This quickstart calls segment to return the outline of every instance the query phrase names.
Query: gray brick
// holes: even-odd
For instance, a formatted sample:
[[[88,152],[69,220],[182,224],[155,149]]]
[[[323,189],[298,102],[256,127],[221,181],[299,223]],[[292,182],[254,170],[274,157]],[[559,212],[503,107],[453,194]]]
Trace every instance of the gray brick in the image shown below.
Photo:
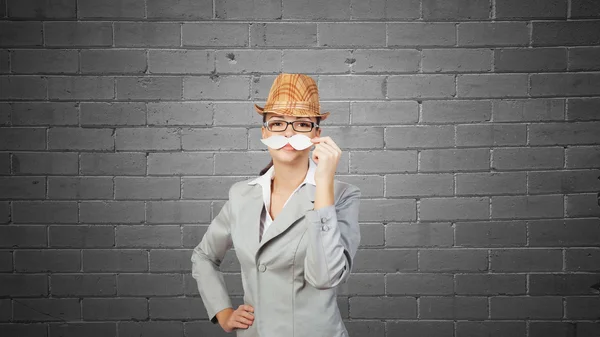
[[[247,129],[243,128],[196,128],[192,129],[183,129],[181,136],[182,147],[184,151],[191,150],[243,150],[247,149]]]
[[[77,202],[42,201],[17,201],[12,203],[12,221],[17,224],[20,223],[77,223],[78,218]]]
[[[151,272],[189,272],[192,267],[190,257],[191,259],[192,250],[160,250],[154,249],[150,251],[149,263]]]
[[[568,271],[583,272],[587,271],[592,272],[597,272],[598,268],[597,267],[600,263],[600,249],[594,248],[587,249],[583,248],[581,249],[567,249],[565,252],[565,270]]]
[[[17,301],[13,301],[13,314],[14,321],[29,321],[27,322],[35,321],[39,322],[50,321],[73,321],[81,319],[81,311],[79,299],[24,299]]]
[[[168,319],[173,320],[186,320],[207,319],[207,312],[204,307],[201,299],[188,297],[181,297],[177,298],[149,298],[149,305],[150,317],[154,320],[164,320]]]
[[[116,231],[116,246],[120,248],[133,247],[153,248],[172,247],[181,247],[181,230],[179,226],[165,225],[154,225],[150,226],[117,226]]]
[[[182,42],[183,46],[190,46],[219,47],[223,46],[240,47],[249,47],[249,31],[248,24],[240,23],[227,23],[215,22],[213,23],[182,23]]]
[[[81,153],[81,173],[87,175],[142,175],[146,173],[146,156],[142,153]]]
[[[491,337],[510,336],[526,336],[527,332],[527,327],[525,322],[495,321],[458,321],[456,327],[456,336],[464,337],[465,336],[487,336]]]
[[[0,198],[7,199],[45,199],[46,189],[46,181],[44,177],[0,177],[0,185],[2,188],[0,191]]]
[[[92,201],[82,201],[80,204],[80,221],[90,223],[139,223],[144,221],[144,203],[141,201],[106,201],[102,202]]]
[[[569,147],[565,150],[566,156],[566,168],[597,168],[600,164],[600,149],[596,146],[587,147],[579,146],[574,147]]]
[[[529,28],[527,22],[480,22],[474,23],[467,22],[458,24],[457,32],[458,38],[458,46],[527,46],[529,43]]]
[[[207,320],[208,321],[198,321],[184,322],[184,332],[186,337],[191,336],[205,336],[224,337],[228,337],[228,333],[224,331],[220,325],[211,322]],[[279,3],[281,1],[276,1]]]
[[[210,223],[211,219],[210,214],[210,202],[194,201],[188,201],[179,200],[175,201],[147,201],[146,212],[147,223],[199,223]]]
[[[59,127],[49,129],[47,134],[48,140],[48,150],[92,150],[109,151],[114,150],[115,144],[114,146],[113,130],[106,128],[102,129],[100,128]]]
[[[419,252],[419,271],[443,271],[456,271],[479,272],[488,270],[488,255],[487,250],[479,249],[441,249],[437,250],[423,250]]]
[[[420,18],[420,1],[416,0],[404,0],[400,1],[380,0],[366,2],[358,0],[351,0],[351,7],[350,5],[352,19],[416,19]]]
[[[580,46],[589,45],[594,46],[600,43],[600,21],[565,21],[563,22],[536,22],[532,23],[532,45],[535,46]]]
[[[215,154],[215,171],[220,175],[254,175],[259,173],[269,162],[271,158],[267,151],[262,151],[260,152],[234,152],[228,153],[224,152]],[[230,165],[233,161],[237,164],[234,166]]]
[[[338,295],[384,295],[385,291],[385,283],[384,274],[355,274],[346,282],[341,284],[338,290]]]
[[[130,150],[144,151],[147,150],[179,150],[181,147],[181,143],[179,130],[172,128],[120,128],[116,130],[116,135],[115,146],[117,151]]]
[[[305,48],[317,46],[317,23],[289,23],[255,23],[250,25],[250,47],[303,47]],[[244,47],[249,45],[244,41]]]
[[[567,14],[567,0],[554,0],[550,1],[538,0],[532,0],[524,2],[513,0],[500,0],[495,3],[496,18],[500,19],[509,18],[545,18],[543,19],[552,18],[566,18]]]
[[[488,149],[458,149],[454,150],[450,149],[444,149],[440,150],[425,150],[421,151],[419,170],[423,172],[467,171],[480,170],[489,170],[490,164],[490,157]]]
[[[28,248],[47,247],[47,230],[46,226],[28,225],[23,226],[17,225],[13,225],[9,226],[0,226],[0,247],[7,248]]]
[[[73,50],[13,50],[11,57],[11,67],[12,73],[32,74],[39,73],[77,73],[79,64],[77,51]]]
[[[318,50],[297,50],[283,50],[282,63],[282,71],[290,73],[348,73],[352,64],[351,53],[346,50],[328,50],[324,49]]]
[[[579,328],[577,323],[559,322],[531,322],[529,325],[529,336],[534,337],[538,337],[551,335],[556,336],[574,336],[576,333],[576,331],[581,331]],[[588,336],[584,333],[579,332],[581,335]]]
[[[59,174],[78,174],[78,157],[77,153],[70,153],[51,152],[41,153],[14,153],[12,156],[12,167],[11,167],[13,174],[46,174],[50,175]]]
[[[283,0],[282,3],[283,10],[282,17],[284,19],[310,19],[314,20],[325,19],[350,19],[350,0],[337,0],[324,3],[312,0],[304,0],[300,1],[288,0]]]
[[[492,160],[491,165],[493,169],[500,170],[538,169],[546,169],[561,168],[563,167],[564,157],[563,149],[556,147],[537,147],[535,148],[498,148],[493,150],[492,155]]]
[[[563,199],[561,195],[540,195],[538,196],[496,196],[491,198],[491,217],[494,219],[517,218],[545,218],[562,217],[564,212]]]
[[[388,39],[387,43],[388,47],[403,46],[401,47],[412,46],[454,46],[457,40],[455,24],[451,23],[428,23],[417,22],[413,23],[391,23],[387,25]]]
[[[453,245],[453,231],[451,225],[448,223],[419,223],[417,224],[390,224],[386,226],[386,238],[385,242],[387,247],[447,247]]]
[[[379,76],[363,75],[355,76],[330,75],[332,76],[321,77],[319,80],[320,97],[324,99],[380,99],[385,98],[385,85],[384,87],[385,76]]]
[[[562,303],[562,297],[540,296],[532,297],[504,296],[490,297],[490,314],[492,319],[512,319],[516,320],[527,319],[559,319],[563,316]]]
[[[252,77],[251,86],[251,98],[257,100],[255,99],[259,99],[262,101],[266,100],[271,87],[275,79],[276,75],[256,75]],[[262,118],[260,115],[255,117],[259,117],[262,123]],[[319,78],[313,77],[316,82]],[[261,101],[259,105],[263,105]]]
[[[63,100],[81,100],[104,99],[110,99],[114,98],[114,79],[110,77],[78,76],[74,77],[50,77],[48,80],[48,95],[50,99]]]
[[[19,250],[14,252],[15,264],[15,270],[19,272],[76,272],[81,270],[81,255],[79,251],[73,250]]]
[[[600,63],[598,60],[600,57],[600,47],[576,47],[574,48],[569,48],[568,55],[569,70],[580,71],[587,71],[600,70]]]
[[[144,200],[149,199],[153,200],[172,199],[178,199],[180,195],[180,177],[114,177],[115,191],[115,199],[140,200]]]
[[[150,50],[148,53],[148,72],[155,74],[167,73],[184,74],[208,74],[215,70],[215,59],[214,52],[202,50]]]
[[[487,195],[510,194],[525,194],[527,189],[526,178],[526,174],[523,172],[517,172],[511,173],[507,172],[501,173],[494,172],[492,173],[472,173],[456,174],[456,195]]]
[[[492,62],[492,51],[488,49],[426,49],[422,51],[422,68],[424,72],[487,72],[491,70]]]
[[[396,98],[400,99],[413,98],[447,98],[455,96],[456,92],[455,79],[453,75],[437,75],[403,75],[389,76],[387,82],[387,97],[392,99]]]
[[[124,73],[144,73],[148,67],[146,57],[146,52],[143,50],[81,50],[81,73],[115,73],[119,74]]]
[[[155,297],[162,296],[172,296],[183,295],[183,276],[180,274],[119,274],[117,277],[117,290],[119,296],[151,296]]]
[[[531,74],[531,87],[530,92],[531,96],[538,96],[542,97],[553,96],[582,96],[587,95],[591,96],[600,94],[600,75],[593,73],[575,73],[571,74]]]
[[[386,42],[386,26],[381,23],[318,23],[318,37],[319,45],[325,47],[344,47],[355,46],[366,47],[385,46]]]
[[[148,157],[148,174],[155,175],[184,175],[213,174],[213,153],[151,153]],[[185,179],[182,194],[185,195]]]
[[[147,17],[154,19],[171,19],[190,20],[209,19],[213,18],[213,2],[209,0],[203,0],[199,1],[189,0],[166,1],[158,0],[148,0],[146,3]]]
[[[562,260],[562,251],[558,249],[551,250],[545,249],[499,249],[492,250],[490,255],[492,272],[521,272],[552,271],[558,271],[562,270],[563,261]]]
[[[155,337],[169,335],[167,336],[184,337],[184,329],[183,322],[165,322],[152,321],[148,322],[119,322],[118,327],[119,336],[146,336]]]
[[[216,72],[221,73],[277,73],[281,71],[282,57],[281,51],[273,50],[220,50],[216,52]]]
[[[13,269],[13,258],[12,251],[0,251],[0,272],[12,273]],[[2,307],[1,303],[0,307]],[[0,317],[2,316],[0,313]]]
[[[565,71],[567,68],[567,53],[565,48],[538,48],[534,49],[501,49],[495,50],[494,59],[495,63],[494,70],[497,72],[534,72]]]
[[[79,225],[75,226],[60,226],[54,225],[49,227],[49,246],[55,248],[55,247],[68,248],[109,248],[114,246],[114,230],[113,226],[103,226],[99,225],[87,226],[83,226]]]
[[[566,247],[589,246],[593,246],[600,241],[600,224],[597,219],[567,219],[565,220],[546,220],[530,221],[528,225],[529,239],[530,246],[555,246]]]
[[[471,74],[467,75],[458,75],[456,80],[457,82],[457,97],[469,97],[473,98],[478,97],[520,97],[527,96],[528,84],[528,76],[524,74]]]
[[[48,279],[47,275],[9,274],[0,274],[0,280],[3,286],[0,289],[0,296],[5,297],[44,297],[48,295]]]
[[[144,250],[122,250],[118,249],[102,250],[87,250],[83,250],[83,271],[87,273],[92,272],[141,272],[148,271],[148,253]]]
[[[33,18],[42,19],[46,18],[53,19],[65,19],[76,18],[76,0],[64,0],[49,2],[40,2],[33,0],[18,1],[14,0],[7,0],[8,16],[12,18]]]
[[[532,295],[561,295],[565,296],[570,295],[593,295],[595,290],[592,286],[597,282],[600,275],[596,273],[597,274],[529,274],[529,293]]]
[[[388,149],[401,148],[399,149],[412,148],[443,147],[453,146],[455,134],[454,127],[447,125],[443,126],[410,126],[390,127],[386,128],[385,139],[386,148]]]
[[[478,125],[456,125],[456,144],[459,146],[487,146],[510,145],[525,145],[527,140],[527,129],[526,125],[520,125],[484,124]]]
[[[446,321],[392,321],[387,324],[387,332],[389,335],[398,336],[403,334],[407,334],[413,336],[429,336],[452,337],[454,328],[452,322]]]
[[[82,301],[82,315],[84,320],[89,321],[93,321],[100,320],[104,321],[109,320],[144,320],[148,318],[148,300],[144,298],[84,298]]]
[[[0,300],[0,321],[3,322],[8,322],[13,319],[12,318],[12,304],[11,299],[2,299],[4,300]]]
[[[422,113],[421,122],[426,123],[437,123],[460,122],[474,122],[489,121],[491,118],[492,110],[491,101],[425,101],[422,105]]]
[[[48,87],[46,78],[38,76],[31,76],[6,76],[0,77],[0,99],[8,99],[27,100],[25,99],[35,100],[46,99],[47,95]]]
[[[204,103],[192,102],[158,102],[156,103],[148,103],[148,124],[151,125],[211,125],[213,116],[213,105]]]
[[[50,336],[71,337],[83,336],[92,337],[116,337],[116,323],[112,322],[83,322],[79,323],[73,322],[66,323],[50,323],[49,330]]]
[[[600,120],[600,116],[598,116],[597,112],[600,108],[600,98],[585,98],[581,99],[567,99],[567,115],[565,119],[575,121],[587,121],[589,120],[596,121]]]
[[[494,222],[487,221],[485,222],[460,222],[455,224],[455,243],[457,246],[492,247],[526,246],[527,242],[527,227],[524,221],[492,221]]]
[[[357,252],[354,264],[353,271],[358,273],[365,272],[373,273],[374,272],[380,272],[391,273],[399,271],[417,271],[417,250],[391,249],[362,249]]]
[[[529,140],[531,145],[587,145],[598,144],[600,141],[600,133],[597,132],[600,127],[600,122],[584,122],[582,123],[571,123],[567,124],[561,123],[534,124],[530,125],[529,132]]]
[[[181,25],[176,23],[154,22],[116,22],[114,25],[114,43],[116,47],[179,47],[181,44]]]
[[[571,13],[570,17],[574,18],[576,17],[580,18],[587,17],[596,17],[600,16],[600,5],[597,1],[593,0],[574,0],[571,4]]]
[[[11,117],[13,126],[20,125],[77,125],[79,117],[78,105],[74,103],[46,102],[32,103],[15,103],[10,104]]]
[[[566,193],[589,192],[600,191],[600,181],[598,178],[600,175],[600,171],[546,171],[544,172],[529,172],[529,178],[528,189],[531,194],[542,193]]]
[[[385,278],[387,287],[386,288],[386,293],[393,295],[414,295],[418,296],[429,295],[451,295],[454,293],[453,288],[453,278],[452,274],[426,273],[404,273],[400,274],[387,274]]]
[[[10,54],[9,50],[4,50],[0,51],[0,74],[8,74],[10,70],[10,62],[9,57],[10,59]]]
[[[328,127],[326,132],[340,147],[346,149],[362,149],[373,148],[378,149],[383,148],[384,128],[356,126],[348,126],[346,127]]]
[[[489,0],[475,0],[477,1],[461,0],[446,1],[440,0],[424,0],[422,3],[423,19],[436,21],[443,20],[473,20],[488,19],[490,16],[491,5]]]
[[[0,45],[4,47],[11,46],[42,46],[43,42],[42,33],[42,22],[22,21],[4,21],[0,23]]]
[[[116,294],[116,289],[117,285],[115,275],[99,274],[80,274],[76,275],[52,275],[50,278],[50,294],[55,297],[80,297],[115,296]]]
[[[526,288],[527,282],[525,274],[495,274],[457,274],[455,277],[455,290],[456,294],[465,295],[484,295],[488,296],[505,295],[524,295],[526,292]]]
[[[566,195],[566,210],[565,215],[568,217],[598,217],[600,214],[600,210],[598,202],[598,193],[591,193],[587,194]]]
[[[99,18],[122,19],[127,19],[144,18],[145,14],[145,4],[135,0],[107,0],[100,2],[93,0],[78,0],[78,14],[80,18]]]
[[[600,300],[597,295],[596,296],[584,297],[566,297],[566,309],[565,315],[567,319],[596,319],[598,310],[600,310]]]
[[[282,2],[278,0],[268,0],[256,2],[238,2],[234,0],[224,0],[215,2],[215,17],[218,19],[281,19],[282,15]]]
[[[398,199],[365,199],[360,201],[359,221],[381,221],[385,222],[404,221],[413,221],[417,219],[416,212],[416,201],[413,199],[404,200]]]
[[[0,132],[0,143],[3,144],[0,148],[3,150],[44,150],[46,146],[45,144],[46,132],[46,128],[3,128]]]
[[[363,198],[376,197],[384,197],[384,178],[380,176],[368,176],[362,175],[350,176],[345,175],[337,178],[340,180],[354,185],[358,187],[361,191],[361,195]]]
[[[454,296],[450,297],[420,297],[419,304],[419,317],[423,319],[484,319],[488,318],[488,298],[484,297],[473,297]]]
[[[114,103],[84,102],[79,104],[81,112],[80,121],[82,126],[87,125],[97,126],[98,125],[114,126],[129,125],[142,125],[146,124],[146,107],[144,103],[131,102]]]
[[[129,99],[180,99],[183,94],[183,90],[182,79],[179,77],[120,77],[116,79],[116,95],[117,99],[131,100]]]
[[[383,246],[385,238],[384,228],[384,224],[364,224],[364,223],[360,225],[361,240],[359,247]]]
[[[391,174],[386,176],[386,196],[391,197],[422,196],[452,196],[454,193],[454,180],[452,174]]]
[[[493,121],[498,122],[537,121],[546,121],[563,120],[565,115],[565,104],[563,99],[524,99],[522,100],[497,100],[493,101]]]
[[[11,170],[10,157],[10,153],[0,153],[0,174],[2,175],[6,175],[10,174]]]
[[[351,61],[354,60],[351,64],[353,73],[387,73],[391,72],[396,73],[414,73],[418,71],[420,55],[419,51],[411,49],[397,50],[384,50],[360,49],[353,52]]]
[[[353,318],[375,318],[380,319],[417,318],[417,307],[416,298],[412,297],[352,297],[349,299],[350,309],[350,316]]]
[[[110,22],[44,22],[44,38],[46,46],[85,47],[97,46],[100,47],[110,47],[113,43],[113,30]]]
[[[385,125],[408,124],[415,124],[418,120],[418,103],[413,101],[391,101],[387,102],[351,102],[351,124],[356,125],[360,125],[381,124]]]
[[[250,78],[247,76],[198,76],[196,77],[185,77],[183,80],[183,95],[184,99],[243,99],[245,100],[249,98],[250,86]]]

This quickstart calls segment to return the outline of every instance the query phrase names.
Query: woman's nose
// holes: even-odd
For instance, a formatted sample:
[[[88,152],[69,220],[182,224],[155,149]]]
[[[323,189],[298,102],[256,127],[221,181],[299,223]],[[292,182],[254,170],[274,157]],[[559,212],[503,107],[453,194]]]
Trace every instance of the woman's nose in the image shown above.
[[[292,137],[295,133],[293,129],[292,124],[290,124],[286,127],[288,128],[284,131],[284,136],[288,137]]]

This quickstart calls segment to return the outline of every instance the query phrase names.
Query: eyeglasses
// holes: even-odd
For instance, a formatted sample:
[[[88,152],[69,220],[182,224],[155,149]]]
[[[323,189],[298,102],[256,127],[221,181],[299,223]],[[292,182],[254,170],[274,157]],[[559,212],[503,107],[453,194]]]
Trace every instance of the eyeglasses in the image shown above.
[[[285,131],[290,123],[294,131],[299,132],[310,132],[315,127],[319,127],[319,125],[311,121],[297,121],[289,122],[282,120],[270,120],[263,123],[267,130],[274,132],[281,132]]]

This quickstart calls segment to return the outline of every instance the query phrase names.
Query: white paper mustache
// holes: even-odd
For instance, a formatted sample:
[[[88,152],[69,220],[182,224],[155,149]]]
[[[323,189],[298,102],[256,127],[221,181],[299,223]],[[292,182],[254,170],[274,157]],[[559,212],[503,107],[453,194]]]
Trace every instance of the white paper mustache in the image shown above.
[[[271,148],[276,149],[282,148],[284,146],[289,142],[292,147],[297,150],[302,150],[311,147],[313,144],[308,136],[297,134],[289,138],[282,135],[274,135],[267,138],[261,139],[261,142]]]

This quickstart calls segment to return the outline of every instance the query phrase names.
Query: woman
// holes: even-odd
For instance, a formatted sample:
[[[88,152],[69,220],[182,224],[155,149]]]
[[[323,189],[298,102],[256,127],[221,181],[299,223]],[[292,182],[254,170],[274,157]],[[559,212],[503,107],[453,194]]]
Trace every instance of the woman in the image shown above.
[[[317,86],[311,77],[300,74],[280,74],[274,82],[264,108],[256,106],[257,112],[263,115],[262,139],[266,142],[272,136],[282,135],[289,138],[297,134],[304,134],[310,138],[315,148],[310,157],[310,147],[298,151],[289,144],[279,148],[268,147],[272,160],[258,178],[233,184],[229,190],[229,197],[192,254],[192,275],[197,281],[200,294],[210,319],[228,332],[236,330],[237,336],[268,337],[335,337],[348,335],[337,305],[337,285],[347,280],[352,269],[354,257],[360,241],[358,218],[360,191],[357,187],[334,179],[341,151],[330,137],[321,137],[319,122],[326,119],[330,112],[320,114]],[[245,303],[234,310],[219,267],[227,250],[233,246],[240,264]]]

